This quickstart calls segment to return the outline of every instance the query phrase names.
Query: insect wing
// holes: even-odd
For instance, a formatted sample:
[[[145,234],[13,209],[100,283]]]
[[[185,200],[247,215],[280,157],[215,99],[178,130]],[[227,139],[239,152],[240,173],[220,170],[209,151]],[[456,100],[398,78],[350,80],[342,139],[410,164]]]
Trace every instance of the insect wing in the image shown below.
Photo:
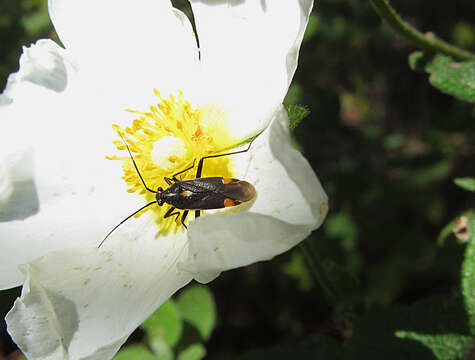
[[[217,177],[208,177],[182,181],[180,184],[183,204],[183,208],[204,210],[209,209],[217,209],[237,205],[243,202],[248,201],[253,198],[255,194],[255,190],[253,186],[247,182],[236,179]]]
[[[180,188],[196,193],[219,192],[220,188],[224,185],[221,177],[209,177],[205,178],[199,178],[181,181],[179,182]]]
[[[185,189],[197,193],[209,192],[218,193],[237,201],[243,202],[251,200],[256,194],[254,186],[246,181],[232,178],[214,177],[210,177],[206,178],[202,178],[183,181],[179,184]]]

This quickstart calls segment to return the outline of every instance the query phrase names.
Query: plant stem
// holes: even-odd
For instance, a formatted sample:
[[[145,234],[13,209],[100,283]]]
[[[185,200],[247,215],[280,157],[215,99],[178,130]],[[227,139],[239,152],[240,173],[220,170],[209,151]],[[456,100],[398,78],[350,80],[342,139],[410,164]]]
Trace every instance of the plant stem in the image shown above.
[[[338,293],[332,284],[327,276],[323,266],[322,267],[321,261],[315,249],[311,245],[310,241],[311,237],[299,244],[299,248],[309,266],[312,273],[314,277],[320,285],[324,290],[324,292],[328,298],[329,303],[333,304],[338,303],[342,300]]]
[[[439,38],[432,33],[423,34],[403,20],[389,4],[388,0],[370,0],[376,11],[387,23],[395,32],[424,49],[433,52],[439,52],[450,56],[457,60],[475,60],[475,54],[452,45]]]

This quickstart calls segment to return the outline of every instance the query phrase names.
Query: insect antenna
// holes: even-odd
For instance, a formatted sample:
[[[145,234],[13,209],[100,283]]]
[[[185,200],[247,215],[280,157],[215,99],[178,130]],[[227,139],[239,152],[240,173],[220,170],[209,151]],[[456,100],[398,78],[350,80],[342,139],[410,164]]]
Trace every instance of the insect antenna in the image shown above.
[[[129,147],[121,133],[119,131],[119,134],[123,141],[132,160],[134,166],[144,186],[148,191],[153,193],[157,193],[157,191],[155,191],[149,188],[146,184],[140,173],[133,156],[129,148]]]
[[[142,207],[124,219],[111,230],[105,237],[98,246],[99,249],[101,246],[110,235],[121,225],[126,221],[144,209],[151,205],[155,203],[157,203],[157,201],[152,201],[154,202],[151,202]]]

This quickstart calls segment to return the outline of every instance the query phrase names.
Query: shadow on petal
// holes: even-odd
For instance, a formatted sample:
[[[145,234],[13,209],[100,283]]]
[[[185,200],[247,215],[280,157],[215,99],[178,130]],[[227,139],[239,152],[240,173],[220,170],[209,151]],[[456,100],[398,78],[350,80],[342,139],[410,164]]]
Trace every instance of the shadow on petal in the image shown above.
[[[250,212],[235,214],[217,214],[200,218],[190,225],[188,230],[189,248],[188,258],[186,262],[179,264],[180,269],[193,273],[194,278],[200,282],[209,282],[222,271],[248,265],[260,261],[269,260],[293,247],[308,236],[311,231],[310,226],[286,223],[274,217]]]
[[[24,352],[28,358],[60,358],[67,350],[78,328],[78,313],[75,304],[64,296],[56,292],[51,291],[43,287],[34,280],[34,270],[33,275],[27,282],[27,285],[24,286],[21,298],[17,299],[11,311],[7,314],[6,319],[8,326],[8,331],[15,341]],[[41,346],[29,347],[32,343],[41,344]]]
[[[3,174],[0,174],[0,183],[4,183],[9,182],[8,186],[11,192],[5,195],[5,199],[0,199],[0,222],[5,222],[15,220],[22,220],[38,213],[40,205],[35,182],[33,178],[34,158],[32,149],[28,149],[13,159],[5,159],[12,163]]]
[[[304,197],[311,206],[313,215],[315,219],[315,228],[319,227],[323,222],[328,212],[328,198],[314,171],[308,162],[299,151],[294,148],[289,140],[290,139],[289,130],[289,120],[285,110],[282,107],[277,114],[275,120],[270,127],[270,145],[272,154],[287,170],[287,174],[292,181],[297,184]]]

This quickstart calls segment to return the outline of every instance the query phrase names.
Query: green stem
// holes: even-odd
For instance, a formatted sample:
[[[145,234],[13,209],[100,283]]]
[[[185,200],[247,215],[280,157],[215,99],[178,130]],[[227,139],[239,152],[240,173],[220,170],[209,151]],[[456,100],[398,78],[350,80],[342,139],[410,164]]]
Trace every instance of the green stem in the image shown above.
[[[320,259],[315,249],[311,246],[310,239],[308,239],[300,243],[299,247],[306,261],[307,262],[314,277],[323,289],[325,293],[328,298],[329,303],[333,304],[341,302],[341,296],[339,296],[337,291],[332,284],[327,276]]]
[[[377,13],[382,17],[395,32],[424,49],[433,52],[439,52],[450,56],[457,60],[475,60],[475,54],[452,45],[439,38],[432,33],[428,33],[424,34],[404,21],[389,4],[388,0],[370,0]]]

